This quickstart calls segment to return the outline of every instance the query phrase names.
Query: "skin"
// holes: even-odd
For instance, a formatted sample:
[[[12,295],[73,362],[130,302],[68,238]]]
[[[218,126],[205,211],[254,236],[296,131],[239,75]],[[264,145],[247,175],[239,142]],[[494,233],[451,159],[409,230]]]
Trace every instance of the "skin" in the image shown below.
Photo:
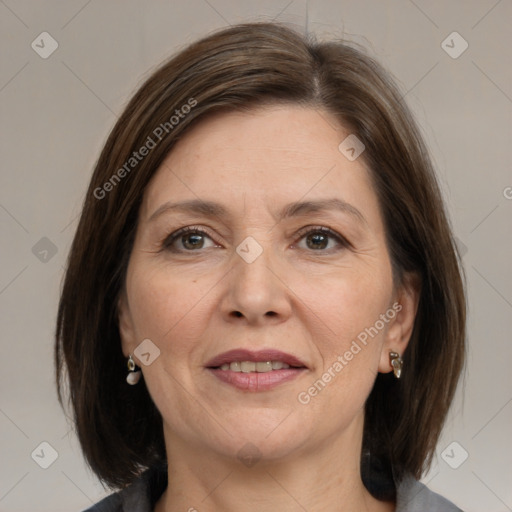
[[[394,283],[378,201],[362,156],[351,163],[337,148],[348,134],[328,112],[290,105],[259,108],[249,113],[218,113],[196,125],[173,149],[146,189],[119,310],[119,323],[124,354],[127,358],[148,337],[161,353],[148,367],[135,357],[152,398],[162,415],[169,468],[169,486],[155,508],[156,512],[196,511],[301,511],[392,511],[396,504],[373,499],[360,479],[360,459],[365,403],[378,372],[391,372],[389,350],[403,354],[411,335],[419,293],[406,279],[404,284]],[[308,367],[297,378],[265,392],[241,391],[217,379],[204,367],[213,356],[235,348],[282,350],[301,359]],[[364,329],[374,325],[397,301],[403,307],[307,405],[296,399],[327,371]],[[292,201],[340,198],[359,211],[364,220],[345,211],[327,210],[279,220],[273,215]],[[149,219],[164,203],[198,198],[220,202],[230,213],[225,218],[169,210]],[[250,264],[239,256],[236,247],[250,235],[264,251]],[[185,225],[204,228],[209,235],[179,237],[162,249],[162,242]],[[261,458],[249,468],[236,454],[250,442]],[[329,235],[315,240],[315,227],[329,227],[350,242],[344,245]]]

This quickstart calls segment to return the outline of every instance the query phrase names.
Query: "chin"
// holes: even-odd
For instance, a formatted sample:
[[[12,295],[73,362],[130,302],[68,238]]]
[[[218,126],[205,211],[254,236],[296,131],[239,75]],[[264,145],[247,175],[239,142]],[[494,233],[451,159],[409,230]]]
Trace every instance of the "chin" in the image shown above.
[[[302,422],[297,422],[298,415],[290,414],[290,411],[279,411],[279,414],[273,414],[263,417],[257,414],[249,414],[243,419],[239,417],[229,423],[228,431],[232,436],[223,431],[218,434],[222,437],[213,449],[222,451],[225,456],[241,458],[246,457],[257,457],[269,461],[273,461],[285,458],[294,454],[306,444],[313,441],[312,435],[314,430],[309,428]]]

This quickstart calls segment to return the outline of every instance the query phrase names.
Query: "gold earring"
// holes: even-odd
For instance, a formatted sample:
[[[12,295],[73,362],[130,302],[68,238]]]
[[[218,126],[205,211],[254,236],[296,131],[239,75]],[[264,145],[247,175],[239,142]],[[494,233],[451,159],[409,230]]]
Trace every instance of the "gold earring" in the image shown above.
[[[401,375],[403,365],[403,361],[399,354],[395,352],[391,351],[390,351],[389,355],[390,359],[390,363],[393,368],[393,372],[396,378],[399,379]]]

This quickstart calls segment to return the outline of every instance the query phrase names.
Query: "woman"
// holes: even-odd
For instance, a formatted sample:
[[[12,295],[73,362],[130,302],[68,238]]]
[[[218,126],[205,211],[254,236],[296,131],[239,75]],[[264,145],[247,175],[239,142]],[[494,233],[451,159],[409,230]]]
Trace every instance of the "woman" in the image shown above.
[[[407,511],[460,510],[417,481],[428,468],[464,363],[465,303],[463,282],[454,244],[431,163],[414,122],[397,89],[384,70],[362,51],[342,42],[316,43],[277,23],[255,23],[228,27],[191,45],[158,69],[139,89],[116,124],[98,160],[69,257],[57,321],[56,363],[59,398],[63,404],[63,371],[66,367],[77,434],[89,466],[109,488],[120,490],[90,509],[147,512],[201,511]]]

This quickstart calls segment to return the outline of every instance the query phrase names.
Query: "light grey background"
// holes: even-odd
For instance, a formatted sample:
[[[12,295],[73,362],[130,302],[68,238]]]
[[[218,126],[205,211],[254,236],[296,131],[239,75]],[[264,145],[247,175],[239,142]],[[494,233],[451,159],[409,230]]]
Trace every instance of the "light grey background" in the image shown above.
[[[512,4],[510,0],[434,1],[285,0],[256,2],[228,0],[150,1],[74,1],[0,0],[1,41],[0,110],[2,119],[0,209],[1,256],[0,277],[1,353],[0,364],[0,511],[80,511],[107,494],[85,466],[75,437],[57,402],[53,379],[53,335],[58,295],[66,257],[93,166],[108,133],[132,93],[153,68],[172,53],[211,30],[241,21],[278,19],[327,38],[343,36],[363,44],[395,75],[419,121],[434,158],[456,234],[463,252],[469,292],[469,357],[463,394],[460,389],[437,451],[436,463],[423,481],[467,511],[503,512],[512,510],[512,448],[510,438],[512,419],[511,343],[510,334],[512,311],[511,239],[512,185],[512,77],[511,36]],[[45,60],[30,46],[33,41],[48,52],[50,39],[41,40],[46,30],[58,43],[58,49]],[[457,36],[447,37],[456,30],[470,46],[455,59],[442,48],[458,53],[465,43]],[[51,462],[51,449],[41,443],[48,442],[59,455],[50,467],[43,469],[38,464]],[[53,255],[48,240],[38,241],[46,236],[58,251]]]

